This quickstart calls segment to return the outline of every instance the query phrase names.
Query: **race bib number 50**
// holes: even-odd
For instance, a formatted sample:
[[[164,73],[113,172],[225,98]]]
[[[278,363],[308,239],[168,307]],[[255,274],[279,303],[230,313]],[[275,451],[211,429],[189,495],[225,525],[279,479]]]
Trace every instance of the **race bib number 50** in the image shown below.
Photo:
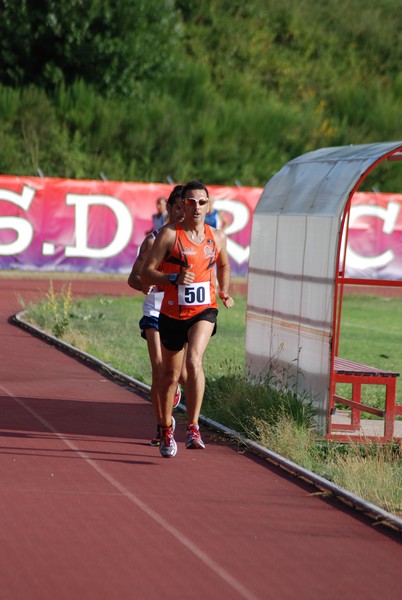
[[[180,305],[192,306],[193,305],[203,305],[210,304],[210,282],[202,282],[198,283],[194,283],[189,285],[178,285],[178,300]]]

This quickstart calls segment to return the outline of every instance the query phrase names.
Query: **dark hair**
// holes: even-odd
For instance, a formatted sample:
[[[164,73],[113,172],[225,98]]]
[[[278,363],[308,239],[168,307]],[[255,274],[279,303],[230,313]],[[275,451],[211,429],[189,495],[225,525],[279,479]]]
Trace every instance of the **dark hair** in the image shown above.
[[[167,201],[167,203],[171,208],[175,202],[176,198],[181,198],[182,191],[183,187],[183,185],[176,185],[171,192]]]
[[[209,198],[209,194],[207,189],[205,185],[201,182],[198,180],[193,180],[188,182],[183,186],[183,188],[181,193],[181,197],[184,201],[186,194],[189,190],[203,190],[205,191],[208,198]]]

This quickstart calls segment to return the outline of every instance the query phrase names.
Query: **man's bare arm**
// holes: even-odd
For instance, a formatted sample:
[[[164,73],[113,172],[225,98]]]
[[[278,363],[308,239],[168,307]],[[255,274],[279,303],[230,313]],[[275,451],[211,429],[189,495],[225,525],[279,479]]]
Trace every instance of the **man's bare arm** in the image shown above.
[[[220,290],[219,295],[225,307],[230,308],[235,304],[229,293],[230,277],[230,267],[229,258],[227,252],[227,239],[225,234],[221,230],[216,230],[214,234],[219,253],[217,261],[217,278]]]
[[[145,260],[141,273],[141,280],[144,285],[153,285],[164,286],[168,284],[169,282],[168,276],[162,272],[158,270],[159,266],[173,247],[175,240],[175,231],[169,226],[165,226],[160,231],[155,240],[151,250]]]
[[[137,257],[134,263],[130,274],[128,278],[128,285],[134,289],[141,291],[145,294],[149,294],[153,286],[143,284],[141,280],[141,272],[146,259],[153,245],[154,241],[154,236],[147,236],[142,243]]]

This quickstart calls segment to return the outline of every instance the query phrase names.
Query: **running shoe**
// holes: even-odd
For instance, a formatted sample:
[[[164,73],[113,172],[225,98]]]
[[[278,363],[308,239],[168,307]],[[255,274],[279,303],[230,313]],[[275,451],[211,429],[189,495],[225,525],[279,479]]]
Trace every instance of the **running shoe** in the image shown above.
[[[166,458],[174,457],[177,452],[177,445],[174,436],[172,422],[172,425],[168,427],[161,427],[161,436],[159,448],[161,455]]]
[[[205,445],[201,437],[200,431],[198,425],[193,424],[187,427],[187,433],[186,437],[185,446],[188,449],[205,449]]]
[[[150,444],[150,445],[155,447],[160,445],[161,433],[161,427],[158,423],[157,425],[157,429],[155,437],[151,439]],[[173,432],[175,429],[175,424],[176,426],[175,420],[172,416],[172,425]]]
[[[161,427],[158,423],[157,426],[156,435],[151,439],[150,444],[152,446],[159,446],[160,442],[161,434]]]
[[[173,403],[173,409],[177,408],[177,407],[180,403],[182,393],[180,385],[178,385],[177,388],[174,398]]]

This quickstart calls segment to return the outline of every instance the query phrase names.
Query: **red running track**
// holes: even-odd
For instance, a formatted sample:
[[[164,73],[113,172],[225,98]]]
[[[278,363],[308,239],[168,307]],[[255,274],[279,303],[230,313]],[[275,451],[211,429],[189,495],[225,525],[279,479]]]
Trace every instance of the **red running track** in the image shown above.
[[[184,450],[184,424],[178,423],[177,434],[179,450],[175,459],[161,459],[158,450],[147,445],[154,428],[151,406],[146,400],[8,322],[8,317],[20,310],[17,293],[29,300],[48,290],[48,281],[0,279],[0,325],[2,344],[0,399],[1,404],[0,451],[0,600],[80,600],[227,599],[307,600],[338,599],[401,599],[400,570],[402,555],[399,535],[391,530],[372,526],[367,519],[340,503],[314,494],[314,489],[251,454],[243,454],[203,433],[208,445],[205,451]],[[125,281],[74,281],[74,293],[96,293],[127,294]]]

